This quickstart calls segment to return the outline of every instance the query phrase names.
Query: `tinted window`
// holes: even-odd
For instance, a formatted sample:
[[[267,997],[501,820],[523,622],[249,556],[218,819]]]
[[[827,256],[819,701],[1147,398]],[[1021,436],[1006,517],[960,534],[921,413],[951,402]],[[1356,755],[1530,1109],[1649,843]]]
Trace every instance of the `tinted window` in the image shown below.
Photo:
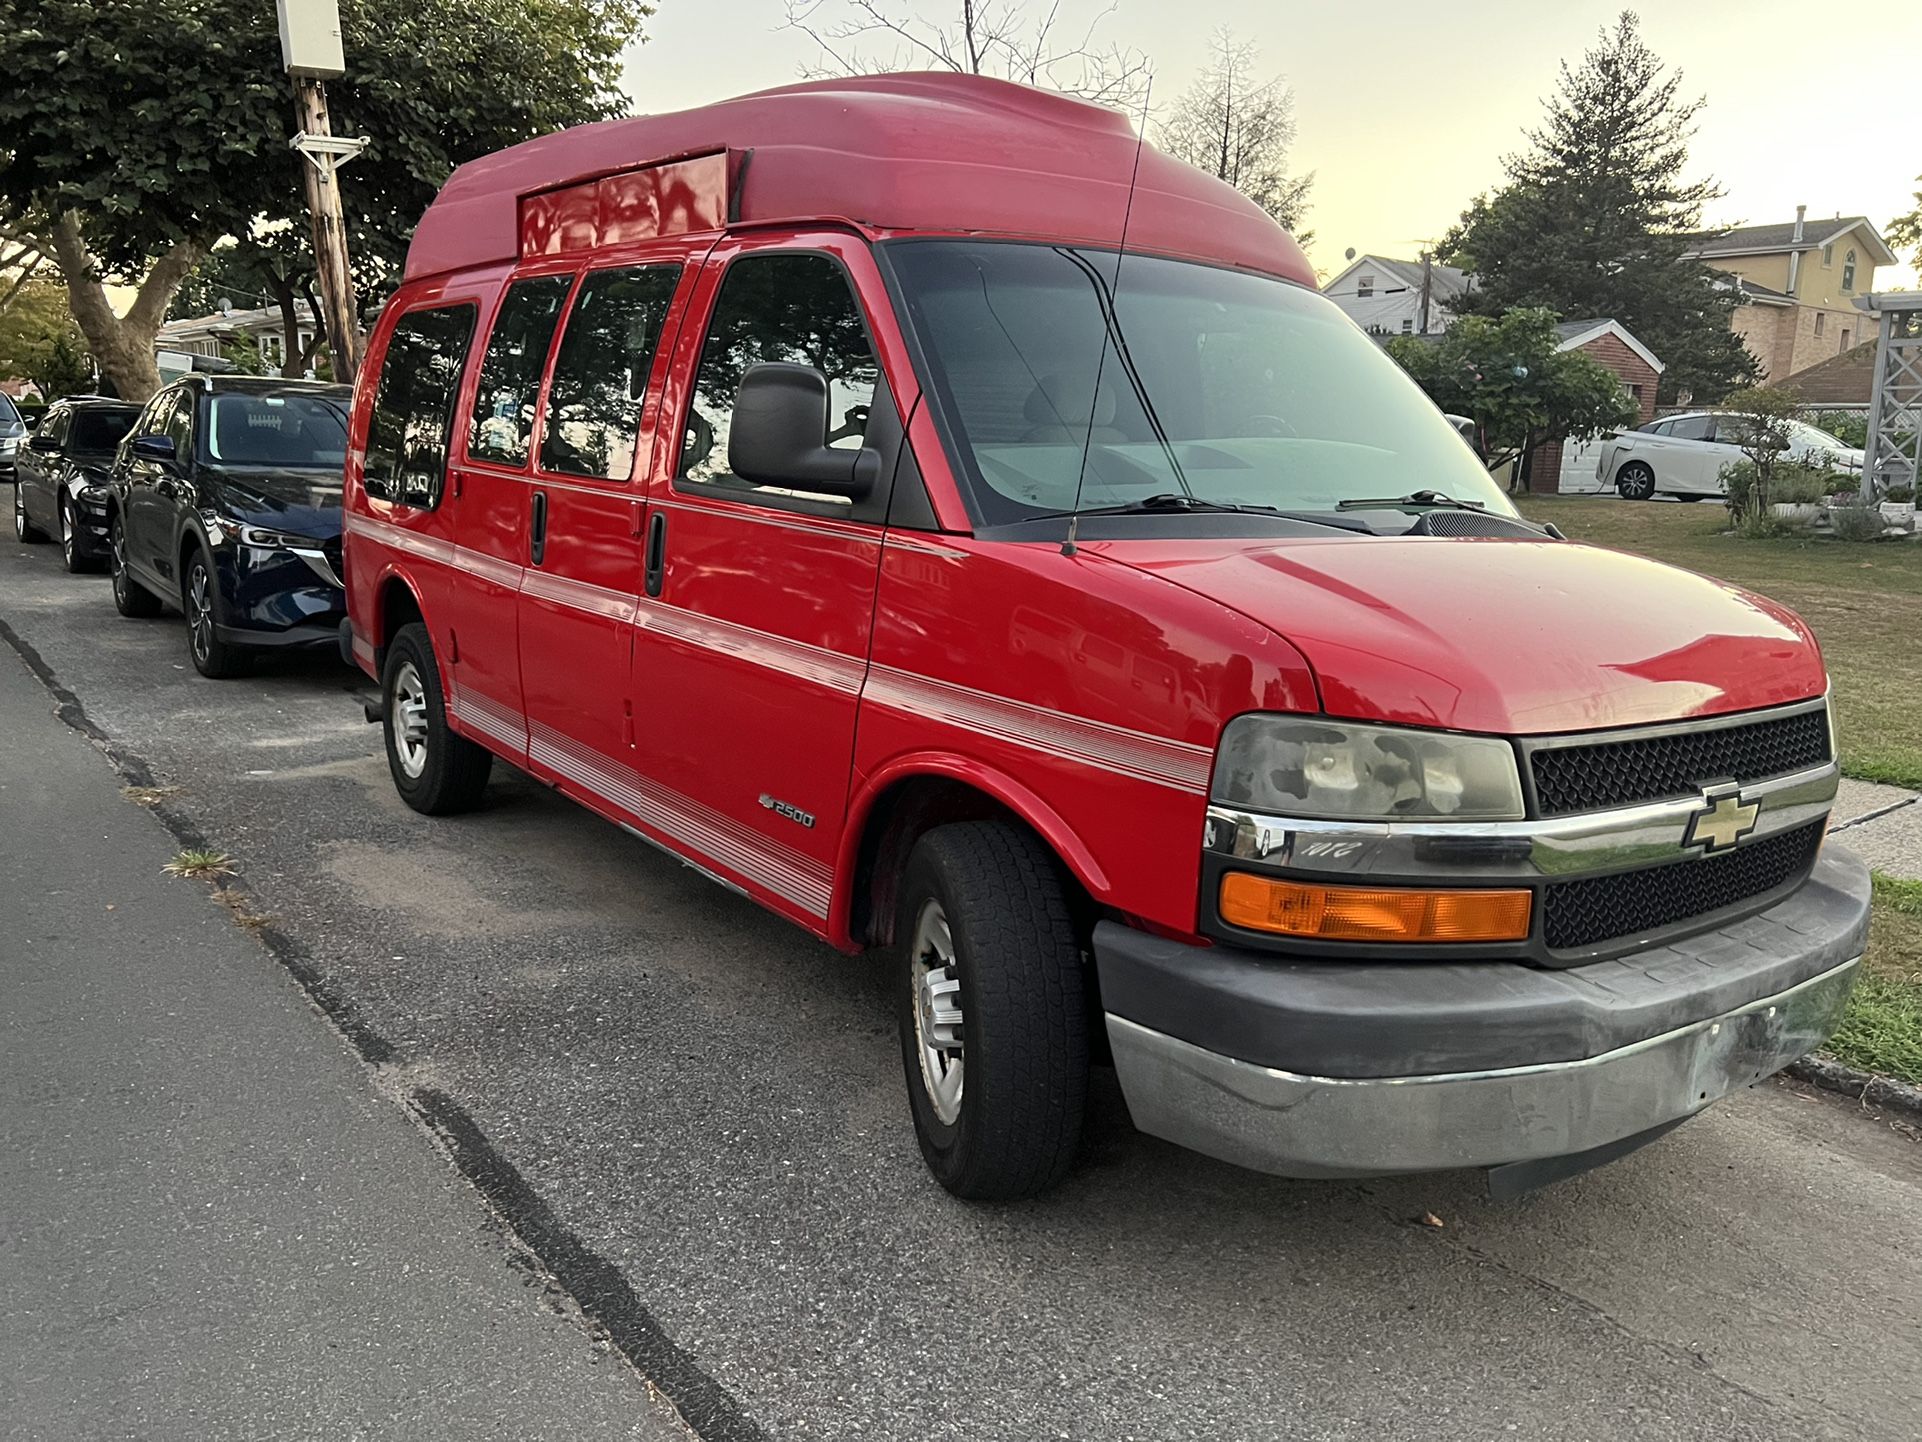
[[[686,480],[722,482],[776,494],[791,494],[779,488],[754,488],[727,470],[727,438],[739,385],[749,366],[764,362],[798,363],[819,369],[829,381],[830,412],[825,444],[857,451],[864,443],[878,372],[874,353],[844,272],[834,260],[820,255],[772,254],[743,256],[726,272],[702,352],[679,472]]]
[[[573,277],[555,276],[522,281],[511,287],[497,315],[482,364],[467,444],[469,457],[520,467],[526,463],[543,370],[555,329]]]
[[[210,395],[204,414],[204,459],[216,465],[239,467],[339,468],[345,459],[347,418],[344,402],[328,397],[301,393],[271,394],[231,392]]]
[[[929,358],[932,384],[954,430],[980,518],[989,525],[1129,505],[1159,494],[1182,493],[1208,502],[1329,511],[1343,500],[1393,496],[1428,487],[1508,515],[1512,507],[1447,421],[1399,367],[1327,300],[1302,286],[1249,273],[1130,254],[1118,271],[1114,254],[1030,244],[916,240],[889,246],[908,311]]]
[[[433,508],[440,498],[459,383],[475,323],[475,308],[464,306],[410,312],[397,323],[388,343],[377,387],[367,443],[364,478],[368,493],[414,507]]]
[[[69,412],[63,408],[56,408],[49,411],[43,416],[39,430],[41,436],[49,439],[57,446],[61,445],[65,440]]]
[[[20,413],[11,398],[3,392],[0,392],[0,425],[8,425],[21,420]]]
[[[540,464],[546,470],[620,481],[632,476],[643,399],[660,331],[681,271],[678,265],[595,272],[584,279],[571,310],[554,367],[543,428]]]
[[[193,441],[193,421],[194,400],[191,393],[177,390],[171,398],[170,405],[165,413],[161,433],[174,441],[176,458],[184,461],[192,455]]]
[[[1714,418],[1709,416],[1679,417],[1672,422],[1669,434],[1677,438],[1696,440],[1708,440],[1714,438]]]
[[[129,431],[136,416],[136,412],[101,409],[72,412],[69,450],[78,453],[110,453]]]

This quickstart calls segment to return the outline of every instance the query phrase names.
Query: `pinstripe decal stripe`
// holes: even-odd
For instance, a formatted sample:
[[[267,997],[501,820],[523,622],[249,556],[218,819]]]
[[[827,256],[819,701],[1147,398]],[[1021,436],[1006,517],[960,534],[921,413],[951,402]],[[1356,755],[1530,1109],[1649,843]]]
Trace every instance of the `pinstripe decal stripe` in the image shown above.
[[[867,667],[864,659],[653,601],[642,601],[636,621],[645,629],[686,644],[744,659],[752,663],[849,694],[859,693]]]

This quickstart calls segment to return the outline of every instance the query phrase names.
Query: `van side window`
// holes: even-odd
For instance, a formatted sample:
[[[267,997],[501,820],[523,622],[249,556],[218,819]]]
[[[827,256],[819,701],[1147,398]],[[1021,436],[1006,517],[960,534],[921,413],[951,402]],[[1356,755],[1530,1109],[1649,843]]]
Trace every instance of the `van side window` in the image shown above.
[[[467,441],[468,458],[491,461],[519,468],[527,461],[541,378],[557,323],[574,279],[570,274],[524,280],[511,286],[496,316],[480,372]]]
[[[643,399],[662,326],[680,276],[679,264],[594,272],[584,279],[569,315],[554,368],[543,426],[540,465],[543,470],[616,481],[628,481],[633,473]]]
[[[724,277],[699,363],[678,474],[683,481],[720,483],[748,494],[794,495],[784,488],[756,487],[728,471],[727,439],[739,385],[749,367],[762,362],[798,363],[818,368],[829,382],[830,424],[824,443],[837,448],[860,449],[864,444],[879,373],[874,352],[846,276],[837,261],[819,254],[772,253],[743,255],[732,263]]]
[[[465,304],[410,312],[399,320],[390,336],[376,390],[366,450],[364,481],[368,494],[411,507],[431,509],[438,505],[444,481],[452,423],[462,374],[476,322],[476,307]]]

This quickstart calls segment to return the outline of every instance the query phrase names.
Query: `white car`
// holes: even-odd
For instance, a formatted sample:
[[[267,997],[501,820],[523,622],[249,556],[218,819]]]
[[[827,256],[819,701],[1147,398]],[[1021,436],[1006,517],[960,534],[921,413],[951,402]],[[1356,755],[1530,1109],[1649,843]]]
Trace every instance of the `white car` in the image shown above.
[[[1740,414],[1704,411],[1676,414],[1609,438],[1601,447],[1596,474],[1604,489],[1611,484],[1624,499],[1647,500],[1659,494],[1704,498],[1720,497],[1726,493],[1721,474],[1726,466],[1742,459],[1741,446],[1751,423]],[[1865,453],[1806,423],[1789,420],[1787,456],[1797,461],[1826,465],[1841,473],[1860,473]]]

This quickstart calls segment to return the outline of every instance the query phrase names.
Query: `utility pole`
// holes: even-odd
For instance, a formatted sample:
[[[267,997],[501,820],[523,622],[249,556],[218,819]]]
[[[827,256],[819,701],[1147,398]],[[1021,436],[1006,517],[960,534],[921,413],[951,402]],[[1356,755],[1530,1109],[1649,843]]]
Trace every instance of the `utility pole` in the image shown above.
[[[295,89],[299,128],[289,145],[303,156],[304,187],[312,221],[312,237],[328,346],[335,381],[352,382],[363,353],[357,303],[351,271],[338,178],[338,167],[364,151],[368,140],[336,138],[332,134],[323,81],[345,74],[337,0],[277,0],[283,61]]]
[[[1419,333],[1425,335],[1429,333],[1432,284],[1432,256],[1430,251],[1424,249],[1420,254],[1422,274],[1419,298]]]

